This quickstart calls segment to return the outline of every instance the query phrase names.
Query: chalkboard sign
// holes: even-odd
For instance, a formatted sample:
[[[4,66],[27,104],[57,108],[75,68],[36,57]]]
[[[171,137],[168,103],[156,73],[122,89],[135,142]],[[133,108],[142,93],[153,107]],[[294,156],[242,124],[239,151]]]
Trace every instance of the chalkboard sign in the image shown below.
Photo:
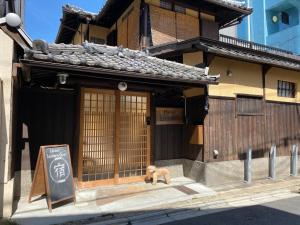
[[[54,204],[65,200],[72,199],[76,202],[75,195],[72,168],[69,151],[69,145],[56,145],[54,146],[41,146],[38,159],[29,199],[30,203],[32,197],[38,195],[47,194],[47,201],[50,212],[52,209],[52,204]]]

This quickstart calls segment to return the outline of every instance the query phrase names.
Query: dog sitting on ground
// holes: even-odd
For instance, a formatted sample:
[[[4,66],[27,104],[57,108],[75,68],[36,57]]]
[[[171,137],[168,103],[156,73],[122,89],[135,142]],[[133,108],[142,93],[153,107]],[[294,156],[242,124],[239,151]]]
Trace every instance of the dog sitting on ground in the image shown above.
[[[165,181],[166,184],[170,184],[170,179],[171,181],[170,174],[170,173],[168,169],[164,168],[156,168],[156,167],[151,165],[147,167],[146,176],[146,180],[151,180],[152,177],[152,184],[155,185],[157,184],[157,179],[162,176],[164,177]]]

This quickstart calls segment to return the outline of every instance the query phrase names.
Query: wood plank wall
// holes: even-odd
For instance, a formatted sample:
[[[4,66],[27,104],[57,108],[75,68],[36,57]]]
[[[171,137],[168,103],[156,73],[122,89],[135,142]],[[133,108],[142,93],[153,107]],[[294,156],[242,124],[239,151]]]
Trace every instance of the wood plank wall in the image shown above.
[[[269,102],[265,103],[265,109],[263,115],[247,116],[236,115],[236,103],[235,99],[215,98],[209,98],[209,112],[205,119],[205,124],[204,128],[205,132],[205,157],[204,161],[223,161],[230,160],[245,159],[245,153],[250,146],[253,150],[253,157],[257,158],[262,157],[268,157],[269,150],[272,144],[276,144],[278,149],[278,155],[282,156],[286,156],[290,155],[291,148],[292,144],[300,144],[300,105],[294,104],[279,103]],[[219,157],[214,160],[213,151],[215,149],[219,151]]]

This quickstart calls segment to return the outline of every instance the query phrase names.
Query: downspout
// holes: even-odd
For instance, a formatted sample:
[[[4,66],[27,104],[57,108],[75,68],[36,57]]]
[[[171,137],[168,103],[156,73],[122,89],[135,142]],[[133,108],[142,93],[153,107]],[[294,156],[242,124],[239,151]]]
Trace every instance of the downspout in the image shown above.
[[[264,18],[264,35],[263,33],[264,37],[264,44],[267,45],[267,41],[266,38],[267,34],[266,36],[267,27],[266,12],[266,5],[265,0],[263,0],[263,4]]]
[[[248,18],[248,41],[251,41],[251,15],[249,15]],[[248,0],[247,5],[248,8],[250,8],[250,1],[252,0]]]

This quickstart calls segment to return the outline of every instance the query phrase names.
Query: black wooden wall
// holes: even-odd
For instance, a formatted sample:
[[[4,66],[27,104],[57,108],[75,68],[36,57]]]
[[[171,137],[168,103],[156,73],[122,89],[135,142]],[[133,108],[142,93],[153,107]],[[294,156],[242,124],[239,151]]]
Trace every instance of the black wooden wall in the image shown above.
[[[34,171],[37,160],[40,145],[69,144],[72,158],[73,167],[76,167],[77,163],[75,159],[77,155],[76,145],[74,136],[76,127],[76,92],[54,90],[32,89],[24,89],[19,91],[17,124],[16,129],[16,149],[14,163],[16,172],[21,169],[21,160],[22,151],[25,151],[25,142],[29,143],[30,161],[31,169]]]

